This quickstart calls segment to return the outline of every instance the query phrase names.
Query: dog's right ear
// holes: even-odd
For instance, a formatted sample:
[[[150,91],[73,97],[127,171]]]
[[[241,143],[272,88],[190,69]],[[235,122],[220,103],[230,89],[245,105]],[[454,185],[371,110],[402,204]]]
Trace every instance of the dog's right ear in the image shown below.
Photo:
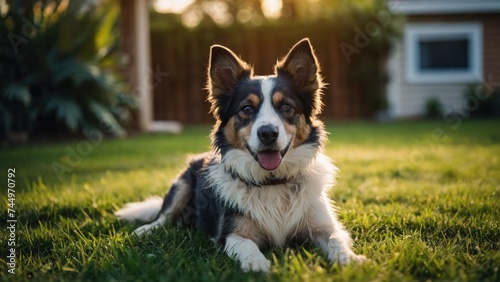
[[[210,50],[210,54],[208,70],[208,79],[207,88],[209,92],[208,100],[211,104],[211,111],[216,118],[220,118],[220,113],[230,103],[224,103],[224,100],[233,93],[239,80],[247,76],[250,77],[252,74],[252,68],[246,63],[239,58],[229,49],[220,45],[213,45]]]

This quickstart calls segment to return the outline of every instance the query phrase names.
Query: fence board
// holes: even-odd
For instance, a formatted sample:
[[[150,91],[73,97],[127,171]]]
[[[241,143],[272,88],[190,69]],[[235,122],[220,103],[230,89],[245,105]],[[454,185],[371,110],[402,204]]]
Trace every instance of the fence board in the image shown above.
[[[206,101],[207,92],[204,90],[206,81],[206,70],[210,45],[217,43],[229,47],[246,61],[254,65],[256,74],[271,74],[276,60],[284,56],[295,42],[308,35],[308,30],[297,30],[292,33],[282,28],[255,29],[249,30],[236,29],[228,30],[214,28],[202,30],[172,30],[161,33],[152,31],[152,66],[162,72],[168,72],[168,76],[154,86],[154,120],[176,120],[187,124],[208,123],[214,122],[208,113],[209,105]],[[322,66],[322,74],[327,85],[324,92],[323,102],[325,106],[322,117],[326,119],[351,119],[367,117],[368,113],[363,109],[361,87],[351,79],[350,72],[351,66],[346,61],[339,47],[339,42],[334,38],[314,32],[314,36],[309,36]]]

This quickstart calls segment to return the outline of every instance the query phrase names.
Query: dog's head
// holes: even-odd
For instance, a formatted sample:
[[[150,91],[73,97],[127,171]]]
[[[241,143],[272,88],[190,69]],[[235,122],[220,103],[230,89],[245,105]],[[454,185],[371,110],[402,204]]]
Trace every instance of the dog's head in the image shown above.
[[[319,66],[312,47],[308,39],[303,39],[295,45],[283,59],[277,62],[274,75],[266,76],[254,76],[252,68],[227,48],[219,45],[212,46],[210,56],[208,72],[208,85],[209,95],[208,99],[211,104],[211,111],[217,121],[212,134],[212,142],[215,149],[221,152],[222,156],[231,151],[237,150],[240,157],[245,155],[253,158],[264,171],[275,171],[286,162],[288,153],[306,145],[310,145],[318,149],[322,147],[323,131],[323,124],[316,118],[322,107],[320,96],[323,84],[319,71]],[[296,161],[289,157],[289,161]]]

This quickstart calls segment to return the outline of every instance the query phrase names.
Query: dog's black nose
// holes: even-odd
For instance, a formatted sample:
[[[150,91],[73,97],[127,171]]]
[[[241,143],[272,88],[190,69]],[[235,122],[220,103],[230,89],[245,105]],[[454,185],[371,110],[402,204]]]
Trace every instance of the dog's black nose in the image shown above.
[[[264,125],[259,128],[257,133],[258,137],[262,144],[269,145],[276,141],[276,138],[277,140],[279,134],[279,130],[277,126],[271,125]]]

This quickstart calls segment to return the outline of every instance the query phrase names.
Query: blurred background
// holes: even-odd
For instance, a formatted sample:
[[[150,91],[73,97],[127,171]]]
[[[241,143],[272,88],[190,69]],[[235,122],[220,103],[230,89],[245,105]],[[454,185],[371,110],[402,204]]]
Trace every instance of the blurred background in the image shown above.
[[[64,138],[83,135],[92,130],[99,130],[105,135],[122,137],[132,132],[179,131],[182,125],[213,123],[206,97],[205,85],[209,46],[220,43],[230,48],[255,67],[255,74],[271,74],[276,60],[285,55],[290,47],[303,37],[309,37],[320,61],[325,83],[323,120],[351,120],[366,119],[384,121],[397,119],[436,118],[447,120],[472,116],[500,116],[500,4],[499,0],[404,0],[394,1],[372,0],[231,0],[227,1],[211,0],[0,0],[0,138],[4,145],[18,144],[39,138]]]

